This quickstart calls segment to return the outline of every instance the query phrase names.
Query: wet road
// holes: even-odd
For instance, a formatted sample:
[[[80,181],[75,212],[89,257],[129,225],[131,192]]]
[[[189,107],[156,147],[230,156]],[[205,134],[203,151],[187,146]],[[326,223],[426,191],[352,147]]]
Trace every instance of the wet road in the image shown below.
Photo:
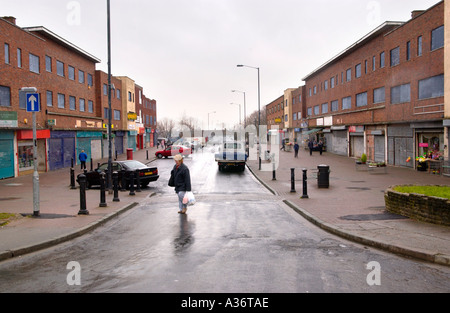
[[[174,164],[172,159],[155,160],[161,176],[159,181],[150,185],[144,192],[156,192],[155,196],[146,199],[144,203],[97,230],[73,241],[41,252],[0,263],[0,292],[149,292],[218,293],[229,292],[250,293],[357,292],[450,292],[450,268],[410,260],[349,242],[318,229],[303,219],[259,184],[249,171],[232,173],[219,172],[212,154],[204,152],[187,158],[185,162],[191,170],[193,188],[197,199],[195,206],[189,208],[187,215],[179,215],[176,195],[171,187],[167,186],[170,170]],[[69,284],[73,267],[66,268],[71,260],[79,264],[79,285]],[[366,268],[370,262],[376,262],[380,267]]]

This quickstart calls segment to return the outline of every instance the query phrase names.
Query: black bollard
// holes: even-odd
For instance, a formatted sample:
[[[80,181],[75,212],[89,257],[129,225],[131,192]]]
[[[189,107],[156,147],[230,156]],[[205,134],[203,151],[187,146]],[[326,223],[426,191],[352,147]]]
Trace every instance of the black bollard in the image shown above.
[[[71,168],[74,168],[74,160],[75,159],[71,158]]]
[[[114,192],[113,202],[120,202],[120,200],[118,194],[118,172],[116,171],[114,171],[112,175],[113,180]]]
[[[303,195],[300,197],[303,199],[309,198],[307,194],[307,170],[305,169],[303,169]]]
[[[73,168],[71,168],[70,171],[71,181],[70,183],[71,189],[76,189],[75,183],[75,179],[74,172],[75,172]]]
[[[86,177],[83,173],[78,176],[78,180],[80,185],[80,209],[78,213],[78,215],[89,215],[89,211],[86,208]]]
[[[100,202],[99,206],[102,207],[106,207],[107,205],[106,201],[105,188],[105,173],[103,172],[101,173],[100,186]]]
[[[275,181],[276,179],[276,174],[275,163],[273,160],[273,176],[272,180]]]
[[[125,170],[121,170],[121,176],[122,174],[121,181],[121,191],[126,191],[126,178],[125,176],[126,172]]]
[[[133,196],[135,195],[134,180],[134,172],[130,172],[130,190],[129,195]]]
[[[90,171],[93,171],[93,161],[91,157],[90,164]]]
[[[295,187],[295,168],[291,168],[291,188],[290,192],[293,193],[295,193],[296,192]]]
[[[137,170],[135,172],[137,184],[136,192],[141,192],[140,176],[140,172],[141,171]]]
[[[149,160],[149,152],[150,151],[146,150],[146,159]]]

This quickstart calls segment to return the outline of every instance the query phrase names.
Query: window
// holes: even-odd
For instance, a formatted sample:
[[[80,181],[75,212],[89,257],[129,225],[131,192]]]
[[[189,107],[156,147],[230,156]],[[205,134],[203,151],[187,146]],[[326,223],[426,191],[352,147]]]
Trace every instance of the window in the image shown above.
[[[307,110],[307,114],[308,116],[312,116],[312,108],[308,108]]]
[[[108,95],[108,88],[107,84],[103,84],[103,93],[105,96]]]
[[[402,103],[410,102],[410,84],[406,84],[402,85],[391,88],[391,104],[395,104]]]
[[[104,118],[109,119],[109,108],[104,108]]]
[[[400,61],[400,49],[398,46],[390,51],[390,66],[392,67],[394,66],[399,65]]]
[[[356,107],[366,106],[368,104],[367,99],[367,92],[362,92],[364,93],[357,94],[356,97]]]
[[[335,87],[335,77],[332,77],[330,80],[330,87],[333,88]]]
[[[315,106],[314,107],[314,115],[319,115],[320,113],[320,107],[321,106],[317,105]]]
[[[357,64],[355,67],[355,77],[357,78],[361,77],[362,74],[361,69],[361,64]]]
[[[79,75],[79,83],[84,84],[85,82],[85,73],[82,71],[80,70],[78,71]]]
[[[9,44],[5,43],[4,46],[5,58],[5,62],[6,64],[10,64],[10,58],[9,49],[10,51],[9,47]]]
[[[444,47],[444,26],[440,26],[432,31],[431,38],[431,51]]]
[[[314,86],[313,91],[314,95],[318,94],[317,93],[317,86]]]
[[[60,108],[64,109],[65,107],[65,95],[63,94],[59,94],[58,92],[58,108]]]
[[[424,99],[440,97],[444,96],[444,74],[440,75],[421,80],[419,82],[419,99]]]
[[[88,74],[88,86],[93,86],[93,76],[90,74]]]
[[[120,89],[116,89],[117,99],[120,99],[121,97],[120,93]]]
[[[29,56],[29,68],[31,72],[36,73],[40,73],[39,70],[39,57],[30,53]]]
[[[377,57],[373,56],[372,61],[372,71],[375,71],[376,67],[376,58]]]
[[[285,114],[285,122],[288,122],[288,116],[289,115]]]
[[[296,121],[297,119],[297,113],[295,113],[297,112],[293,113],[293,121]]]
[[[89,113],[93,113],[93,101],[89,100],[88,103],[88,111]]]
[[[352,81],[351,80],[351,69],[348,69],[346,72],[346,82]]]
[[[53,105],[53,92],[51,91],[47,91],[46,93],[46,97],[47,107],[52,107]]]
[[[351,107],[351,97],[347,97],[342,99],[342,108],[343,110],[348,109],[352,108]]]
[[[128,101],[132,102],[132,94],[129,90],[128,95]]]
[[[76,110],[76,98],[72,96],[69,96],[69,106],[70,110]]]
[[[385,66],[385,53],[384,51],[380,53],[380,68],[384,68]]]
[[[64,63],[63,63],[59,61],[57,61],[57,75],[62,76],[60,77],[65,77],[64,67]]]
[[[0,86],[0,107],[10,107],[11,105],[11,100],[10,87]]]
[[[22,52],[20,48],[18,48],[17,51],[17,64],[18,68],[21,68],[22,66]]]
[[[417,54],[418,56],[422,56],[422,36],[419,36],[417,40]]]
[[[114,120],[119,121],[120,121],[120,114],[121,116],[120,112],[121,114],[120,110],[114,110]]]
[[[368,62],[369,61],[365,60],[365,74],[369,73],[368,72]]]
[[[328,81],[327,79],[324,83],[324,90],[328,90]]]
[[[385,102],[385,87],[381,87],[381,88],[374,89],[373,94],[373,103],[380,103]]]
[[[68,66],[68,78],[71,80],[75,80],[75,68],[71,66]]]
[[[85,103],[85,99],[80,98],[79,101],[80,112],[85,112],[86,110]]]
[[[46,71],[48,72],[52,72],[52,58],[48,56],[45,57]]]
[[[324,103],[323,105],[322,103],[322,114],[324,114],[328,113],[328,103]]]
[[[406,59],[408,62],[411,58],[411,43],[409,40],[406,45]]]
[[[338,100],[335,100],[331,102],[331,111],[334,112],[339,110],[339,104]]]

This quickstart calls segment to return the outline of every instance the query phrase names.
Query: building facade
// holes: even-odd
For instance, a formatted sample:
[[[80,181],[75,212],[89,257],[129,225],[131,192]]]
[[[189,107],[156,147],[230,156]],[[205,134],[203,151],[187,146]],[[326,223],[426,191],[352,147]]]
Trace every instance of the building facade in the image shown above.
[[[302,135],[325,140],[327,151],[334,153],[357,158],[366,153],[369,160],[386,163],[397,166],[415,167],[415,157],[432,153],[433,158],[448,157],[448,134],[444,114],[444,0],[425,11],[414,11],[409,22],[385,22],[332,59],[304,77],[305,86],[302,98],[305,114],[299,119],[297,114],[297,123],[308,128],[302,128]],[[293,90],[291,100],[297,99],[298,90]],[[293,115],[297,109],[285,110]]]
[[[108,140],[107,127],[110,114],[112,118],[114,152],[121,155],[127,147],[136,148],[136,141],[128,140],[134,120],[129,121],[128,112],[137,112],[133,101],[128,101],[128,91],[134,96],[134,81],[132,86],[118,78],[112,77],[112,107],[110,113],[107,92],[108,88],[107,74],[96,70],[96,65],[100,63],[99,59],[54,33],[44,27],[34,27],[22,28],[16,25],[16,20],[12,17],[0,18],[0,100],[0,179],[31,174],[34,168],[34,161],[38,161],[38,170],[42,172],[69,167],[78,163],[78,155],[83,149],[87,152],[89,160],[99,160],[108,156]],[[39,95],[40,111],[36,113],[37,142],[38,156],[33,156],[33,132],[32,113],[27,111],[26,93],[20,90],[25,87],[35,87]]]

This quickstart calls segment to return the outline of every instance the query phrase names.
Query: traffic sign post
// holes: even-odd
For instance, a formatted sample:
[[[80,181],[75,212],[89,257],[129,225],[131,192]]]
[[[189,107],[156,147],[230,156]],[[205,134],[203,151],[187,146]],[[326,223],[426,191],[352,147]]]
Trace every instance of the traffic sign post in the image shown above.
[[[40,214],[39,185],[38,161],[37,156],[38,155],[37,148],[37,141],[36,118],[36,112],[40,112],[40,98],[37,92],[37,88],[33,87],[25,87],[20,90],[27,93],[26,99],[27,101],[27,112],[32,112],[33,124],[33,161],[34,165],[33,182],[33,216],[39,216]]]

